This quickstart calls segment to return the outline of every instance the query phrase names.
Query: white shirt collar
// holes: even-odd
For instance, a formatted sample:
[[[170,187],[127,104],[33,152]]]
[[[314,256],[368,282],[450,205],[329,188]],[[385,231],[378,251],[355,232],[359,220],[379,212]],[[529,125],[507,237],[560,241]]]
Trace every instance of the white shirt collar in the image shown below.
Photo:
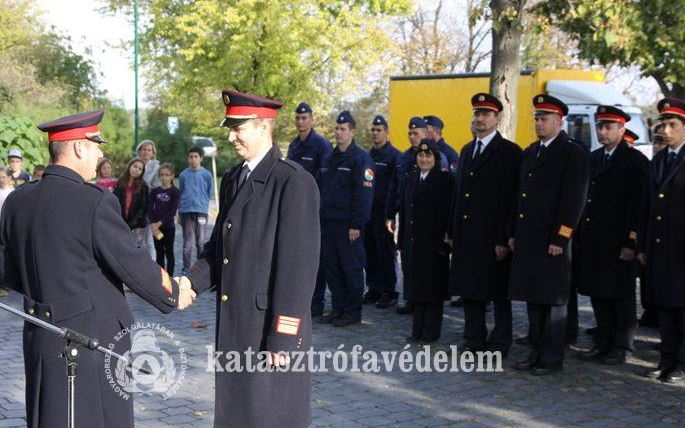
[[[557,135],[550,139],[546,141],[542,141],[541,139],[541,144],[547,147],[558,137],[558,133]]]
[[[614,146],[611,150],[604,150],[605,155],[609,155],[611,157],[615,151],[618,146]]]
[[[245,161],[249,169],[248,176],[253,172],[258,165],[270,150],[270,148],[265,151],[251,160],[252,161]]]
[[[482,138],[476,138],[476,142],[480,140],[482,144],[481,153],[489,143],[493,140],[497,133],[497,131],[496,130]]]
[[[422,180],[425,179],[430,172],[431,171],[420,172],[420,177]]]
[[[685,143],[681,143],[679,146],[673,149],[674,148],[669,148],[669,153],[674,152],[677,154],[675,155],[679,154],[680,150],[685,146]]]

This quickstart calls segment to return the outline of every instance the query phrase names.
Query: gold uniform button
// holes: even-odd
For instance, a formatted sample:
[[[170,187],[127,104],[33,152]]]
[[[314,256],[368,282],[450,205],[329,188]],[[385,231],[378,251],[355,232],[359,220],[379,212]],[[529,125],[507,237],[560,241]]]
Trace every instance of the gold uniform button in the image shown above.
[[[660,193],[658,196],[658,198],[662,199],[666,196],[665,195],[664,193]]]
[[[28,310],[28,314],[33,315],[35,312],[34,308],[29,308]]]
[[[45,317],[48,318],[49,318],[51,314],[50,313],[49,311],[45,311]]]
[[[592,201],[592,199],[587,199],[587,203],[591,203]]]
[[[228,299],[228,295],[224,294],[222,294],[221,297],[221,301],[223,302],[227,302],[229,298]]]
[[[465,195],[465,198],[469,198],[470,196],[470,194],[469,193],[465,193],[464,197]]]
[[[586,222],[590,222],[592,220],[588,217],[584,220],[586,220]]]
[[[470,172],[469,175],[470,176],[474,176],[474,172]]]
[[[527,193],[522,193],[521,197],[522,196],[524,198],[528,197],[527,196]]]
[[[657,216],[656,219],[659,223],[662,219],[662,216]]]
[[[463,217],[464,220],[468,219],[468,215],[466,214],[464,214]]]
[[[229,259],[228,258],[224,258],[223,260],[223,264],[226,265],[229,263]]]
[[[529,174],[528,172],[528,177],[532,177],[533,175],[533,174],[531,171]]]
[[[655,241],[657,244],[661,242],[660,238],[656,238]]]
[[[520,213],[519,216],[519,218],[524,218],[524,214],[522,213]]]
[[[229,222],[227,222],[226,227],[229,231],[232,227],[232,224],[229,220]]]

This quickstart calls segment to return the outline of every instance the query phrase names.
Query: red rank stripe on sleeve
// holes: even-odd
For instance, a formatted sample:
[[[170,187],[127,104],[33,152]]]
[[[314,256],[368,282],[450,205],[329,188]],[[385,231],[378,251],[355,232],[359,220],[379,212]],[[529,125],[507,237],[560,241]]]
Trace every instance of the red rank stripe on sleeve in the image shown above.
[[[276,332],[278,333],[290,335],[297,335],[299,330],[301,319],[297,318],[289,317],[281,315],[278,315],[276,328]]]

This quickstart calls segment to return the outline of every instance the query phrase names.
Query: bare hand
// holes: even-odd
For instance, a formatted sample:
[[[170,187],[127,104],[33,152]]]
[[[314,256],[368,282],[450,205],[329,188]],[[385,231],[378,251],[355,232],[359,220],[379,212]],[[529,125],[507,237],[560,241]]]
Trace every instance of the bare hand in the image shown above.
[[[290,357],[288,353],[282,352],[275,352],[267,351],[267,362],[269,366],[278,367],[278,366],[283,367],[287,367],[290,363]]]
[[[394,235],[395,229],[395,227],[394,220],[388,219],[385,222],[386,228],[389,233]]]
[[[629,248],[623,247],[622,246],[620,256],[620,260],[627,261],[631,261],[635,259],[635,251]]]
[[[500,261],[507,257],[508,253],[509,254],[510,250],[507,246],[496,245],[495,247],[496,261]]]
[[[196,293],[191,289],[179,289],[179,298],[178,309],[183,310],[185,309],[194,303],[196,297]]]
[[[349,241],[352,242],[356,241],[359,238],[360,234],[360,230],[356,229],[349,229],[348,236],[349,234]]]
[[[559,246],[551,244],[550,244],[548,248],[548,254],[554,256],[558,256],[563,254],[563,248]]]
[[[646,266],[647,262],[647,255],[644,253],[638,253],[637,258],[641,265]]]
[[[193,304],[196,298],[196,293],[192,289],[192,285],[189,279],[185,275],[180,277],[175,277],[174,280],[178,283],[179,287],[179,300],[178,309],[182,310]]]
[[[508,242],[508,246],[511,251],[513,252],[515,247],[515,238],[509,238]]]

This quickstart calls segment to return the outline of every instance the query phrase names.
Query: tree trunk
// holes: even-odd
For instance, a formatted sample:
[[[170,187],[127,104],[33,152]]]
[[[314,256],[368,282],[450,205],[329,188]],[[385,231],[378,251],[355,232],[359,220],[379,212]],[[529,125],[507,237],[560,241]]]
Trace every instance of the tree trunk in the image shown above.
[[[518,83],[521,65],[520,50],[522,27],[522,15],[526,0],[492,0],[490,5],[492,13],[492,48],[490,86],[490,93],[499,99],[502,103],[504,108],[500,115],[499,131],[506,138],[514,140],[516,133],[516,121],[517,117],[516,110]]]

